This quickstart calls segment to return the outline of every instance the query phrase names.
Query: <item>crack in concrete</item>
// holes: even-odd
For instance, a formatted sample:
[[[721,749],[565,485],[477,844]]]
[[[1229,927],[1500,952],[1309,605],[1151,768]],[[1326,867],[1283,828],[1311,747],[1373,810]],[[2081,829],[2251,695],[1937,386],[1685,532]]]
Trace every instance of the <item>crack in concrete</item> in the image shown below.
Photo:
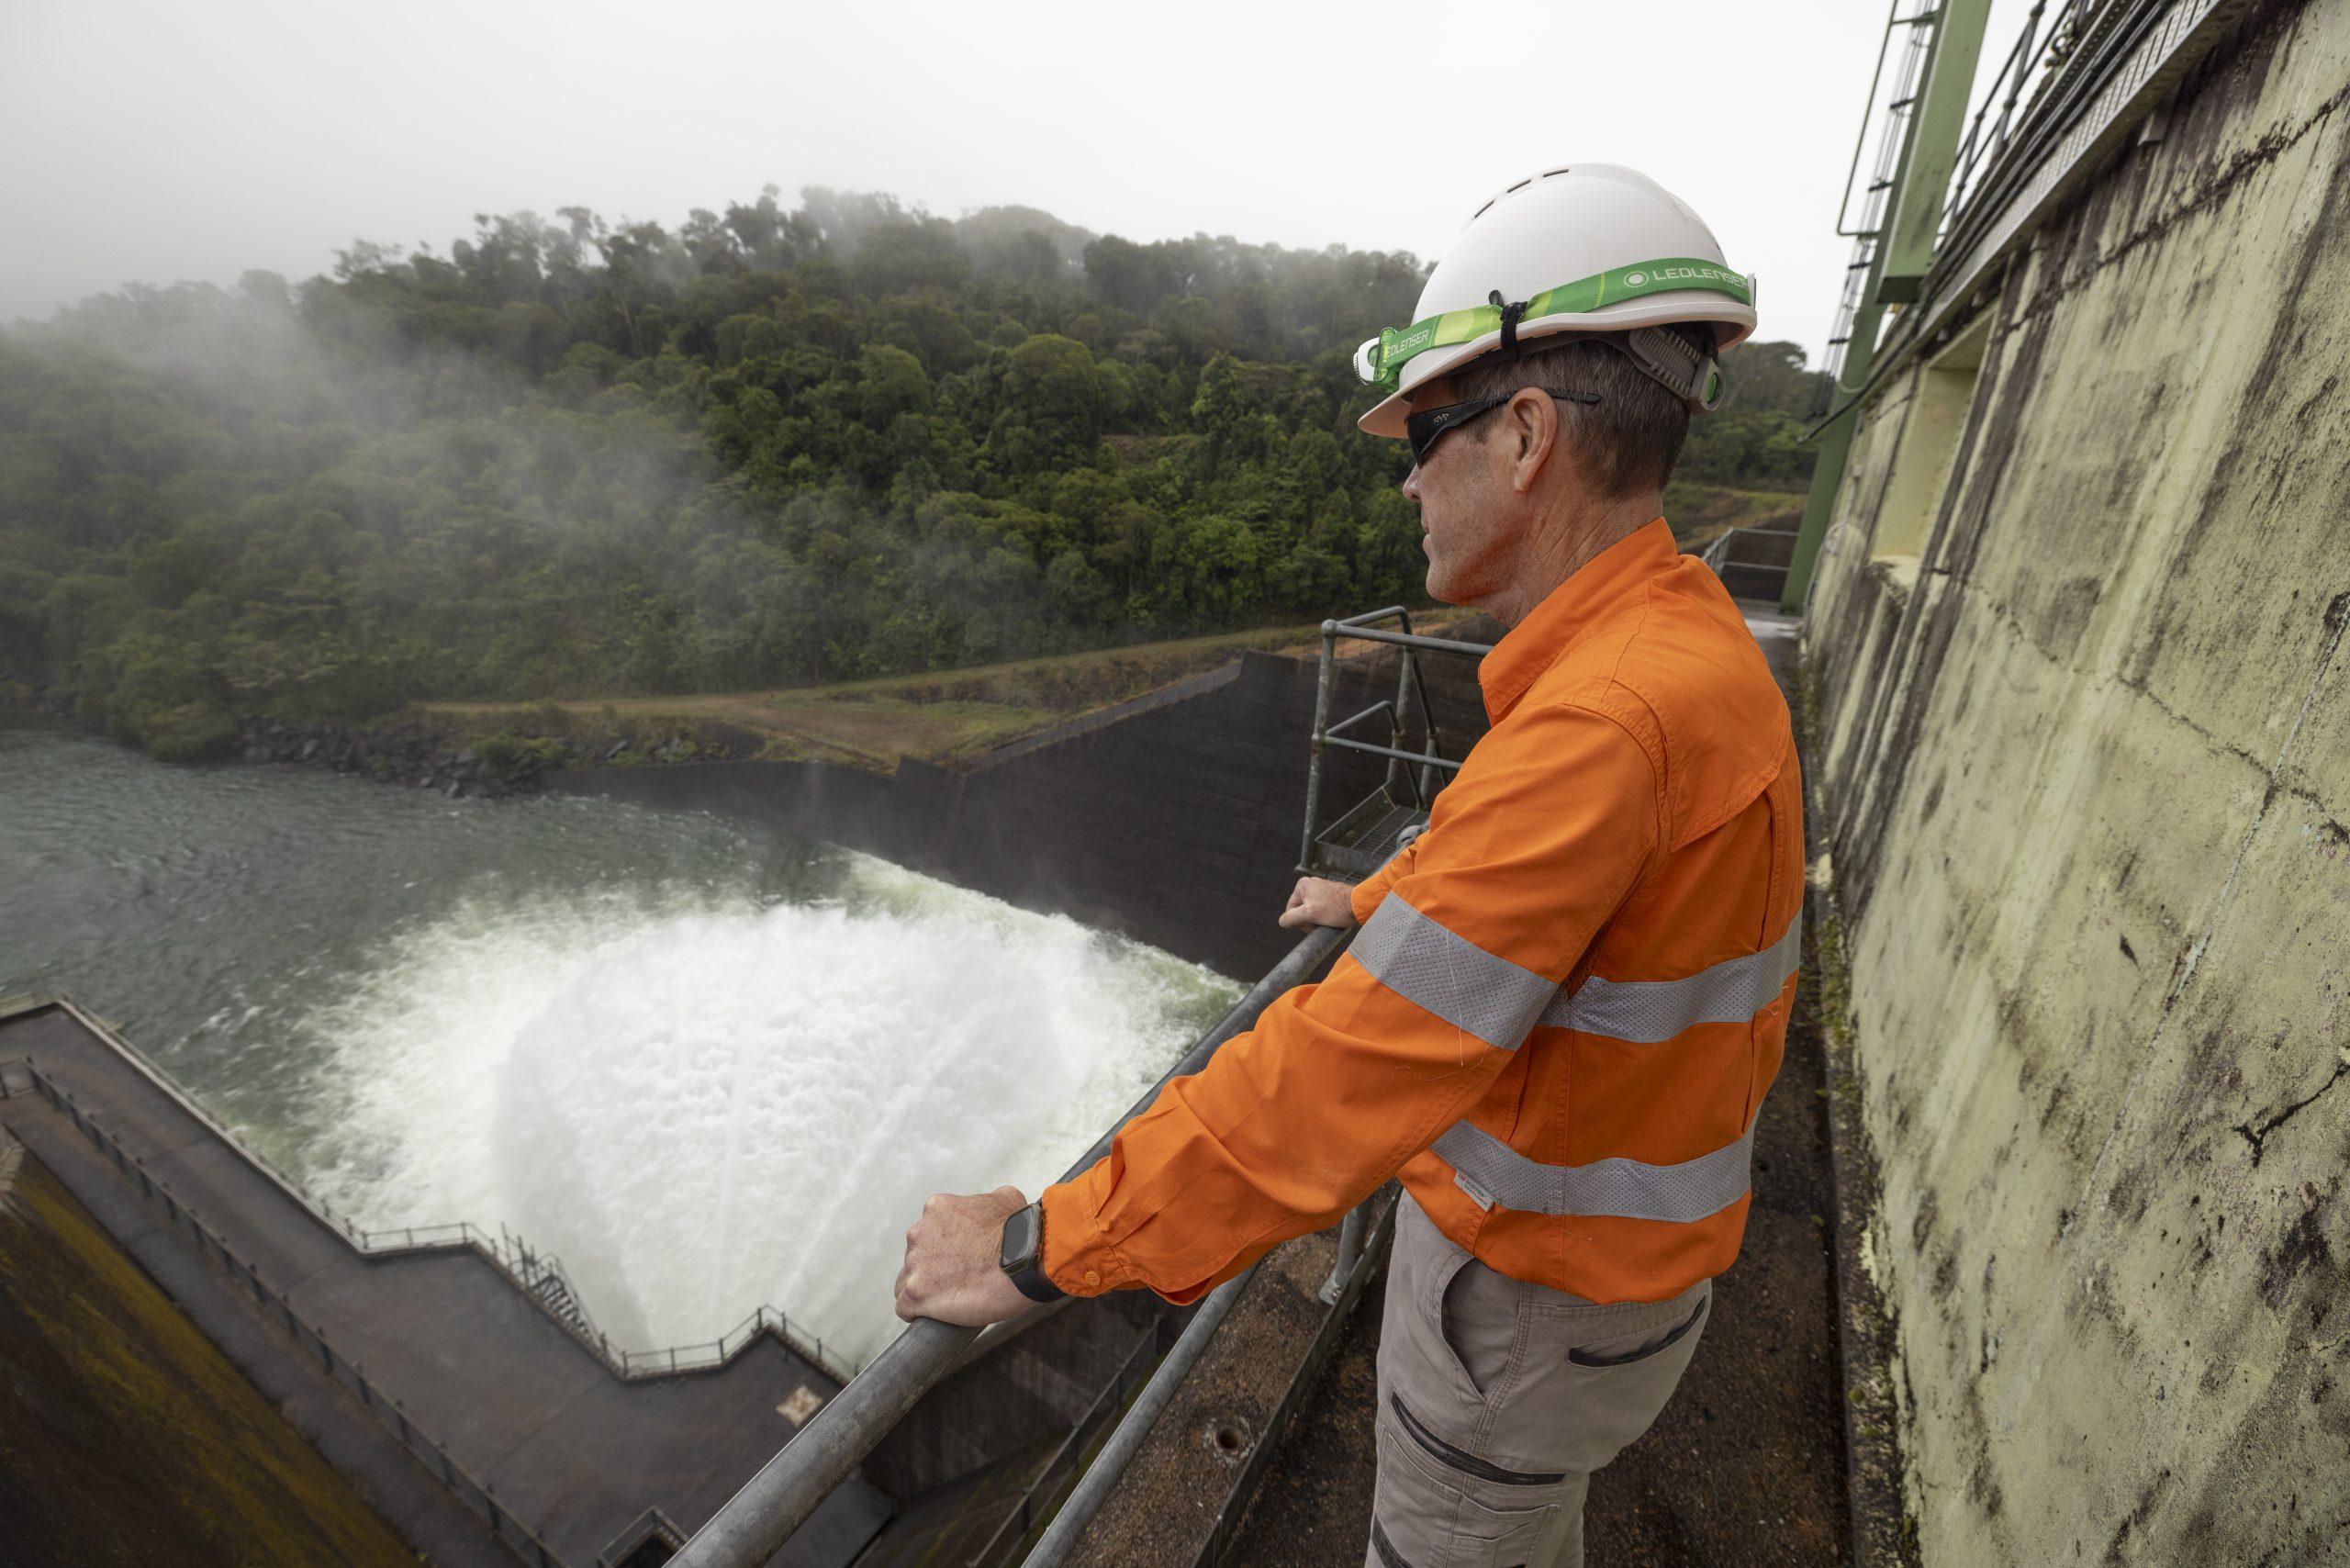
[[[2233,757],[2267,775],[2271,774],[2271,765],[2174,707],[2153,689],[2148,679],[2059,655],[2041,642],[2035,629],[2025,622],[2007,599],[1979,599],[1992,620],[2014,631],[2051,667],[2090,683],[2110,683],[2143,698],[2166,718],[2214,750]],[[2271,777],[2270,787],[2319,803],[2307,790],[2281,785]],[[1971,586],[1965,578],[1954,579],[1962,590]],[[2330,618],[2327,622],[2329,633],[2335,630]]]
[[[2337,1066],[2323,1084],[2308,1096],[2268,1117],[2255,1129],[2250,1123],[2239,1124],[2233,1129],[2250,1144],[2253,1151],[2252,1165],[2256,1170],[2262,1159],[2266,1137],[2303,1109],[2325,1094],[2345,1076],[2350,1076],[2350,1061]]]
[[[2201,931],[2188,948],[2163,1002],[2159,1017],[2130,1080],[2112,1123],[2081,1189],[2079,1206],[2085,1210],[2108,1159],[2188,986],[2191,983],[2226,912],[2244,866],[2278,794],[2288,792],[2280,778],[2350,628],[2350,612],[2336,616],[2330,604],[2323,622],[2328,633],[2299,711],[2266,771],[2267,784],[2261,804],[2240,839],[2228,871]]]

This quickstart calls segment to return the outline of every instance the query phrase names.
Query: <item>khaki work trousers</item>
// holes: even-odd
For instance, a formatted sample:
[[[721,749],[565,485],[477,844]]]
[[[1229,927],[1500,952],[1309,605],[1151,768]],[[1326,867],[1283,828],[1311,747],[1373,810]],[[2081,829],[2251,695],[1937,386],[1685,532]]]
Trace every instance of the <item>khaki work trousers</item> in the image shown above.
[[[1710,1280],[1668,1301],[1605,1305],[1497,1273],[1444,1237],[1406,1193],[1397,1212],[1378,1361],[1377,1482],[1368,1568],[1582,1568],[1583,1502],[1591,1475],[1649,1428],[1676,1386],[1696,1347],[1710,1307]]]

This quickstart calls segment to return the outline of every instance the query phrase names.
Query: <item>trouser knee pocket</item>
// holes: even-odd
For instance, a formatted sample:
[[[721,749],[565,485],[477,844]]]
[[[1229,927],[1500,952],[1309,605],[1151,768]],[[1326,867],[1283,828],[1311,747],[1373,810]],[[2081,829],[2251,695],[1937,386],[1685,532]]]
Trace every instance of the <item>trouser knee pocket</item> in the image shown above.
[[[1441,1439],[1413,1415],[1401,1398],[1392,1396],[1378,1420],[1377,1438],[1381,1451],[1378,1501],[1372,1524],[1371,1558],[1382,1568],[1522,1568],[1532,1562],[1570,1490],[1580,1493],[1582,1479],[1561,1473],[1516,1473],[1477,1458]]]

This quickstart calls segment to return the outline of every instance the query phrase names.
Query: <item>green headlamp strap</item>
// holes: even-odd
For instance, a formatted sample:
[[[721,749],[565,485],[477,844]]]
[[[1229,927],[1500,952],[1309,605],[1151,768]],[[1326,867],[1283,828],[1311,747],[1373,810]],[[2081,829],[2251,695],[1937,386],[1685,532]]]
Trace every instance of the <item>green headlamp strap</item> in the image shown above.
[[[1508,324],[1561,314],[1584,314],[1606,305],[1657,293],[1689,290],[1715,293],[1751,307],[1753,295],[1750,279],[1719,264],[1695,258],[1667,258],[1616,268],[1536,294]],[[1357,351],[1355,364],[1359,376],[1391,392],[1397,387],[1403,364],[1423,352],[1469,342],[1503,328],[1506,306],[1489,304],[1439,314],[1401,330],[1388,329]]]

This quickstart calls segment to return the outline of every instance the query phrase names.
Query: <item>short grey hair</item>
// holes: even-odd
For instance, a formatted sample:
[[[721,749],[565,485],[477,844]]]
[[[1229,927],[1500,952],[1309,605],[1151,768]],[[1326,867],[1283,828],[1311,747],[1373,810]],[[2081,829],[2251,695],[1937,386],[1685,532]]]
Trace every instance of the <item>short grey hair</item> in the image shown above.
[[[1621,499],[1665,486],[1687,436],[1690,414],[1687,403],[1639,367],[1627,353],[1605,340],[1573,333],[1530,341],[1516,362],[1486,358],[1452,375],[1454,391],[1461,401],[1503,397],[1526,386],[1550,392],[1583,391],[1598,394],[1598,403],[1557,402],[1567,443],[1592,487],[1606,499]],[[1670,329],[1711,351],[1710,335],[1704,327]],[[1474,432],[1481,442],[1489,436],[1491,426],[1482,420]]]

